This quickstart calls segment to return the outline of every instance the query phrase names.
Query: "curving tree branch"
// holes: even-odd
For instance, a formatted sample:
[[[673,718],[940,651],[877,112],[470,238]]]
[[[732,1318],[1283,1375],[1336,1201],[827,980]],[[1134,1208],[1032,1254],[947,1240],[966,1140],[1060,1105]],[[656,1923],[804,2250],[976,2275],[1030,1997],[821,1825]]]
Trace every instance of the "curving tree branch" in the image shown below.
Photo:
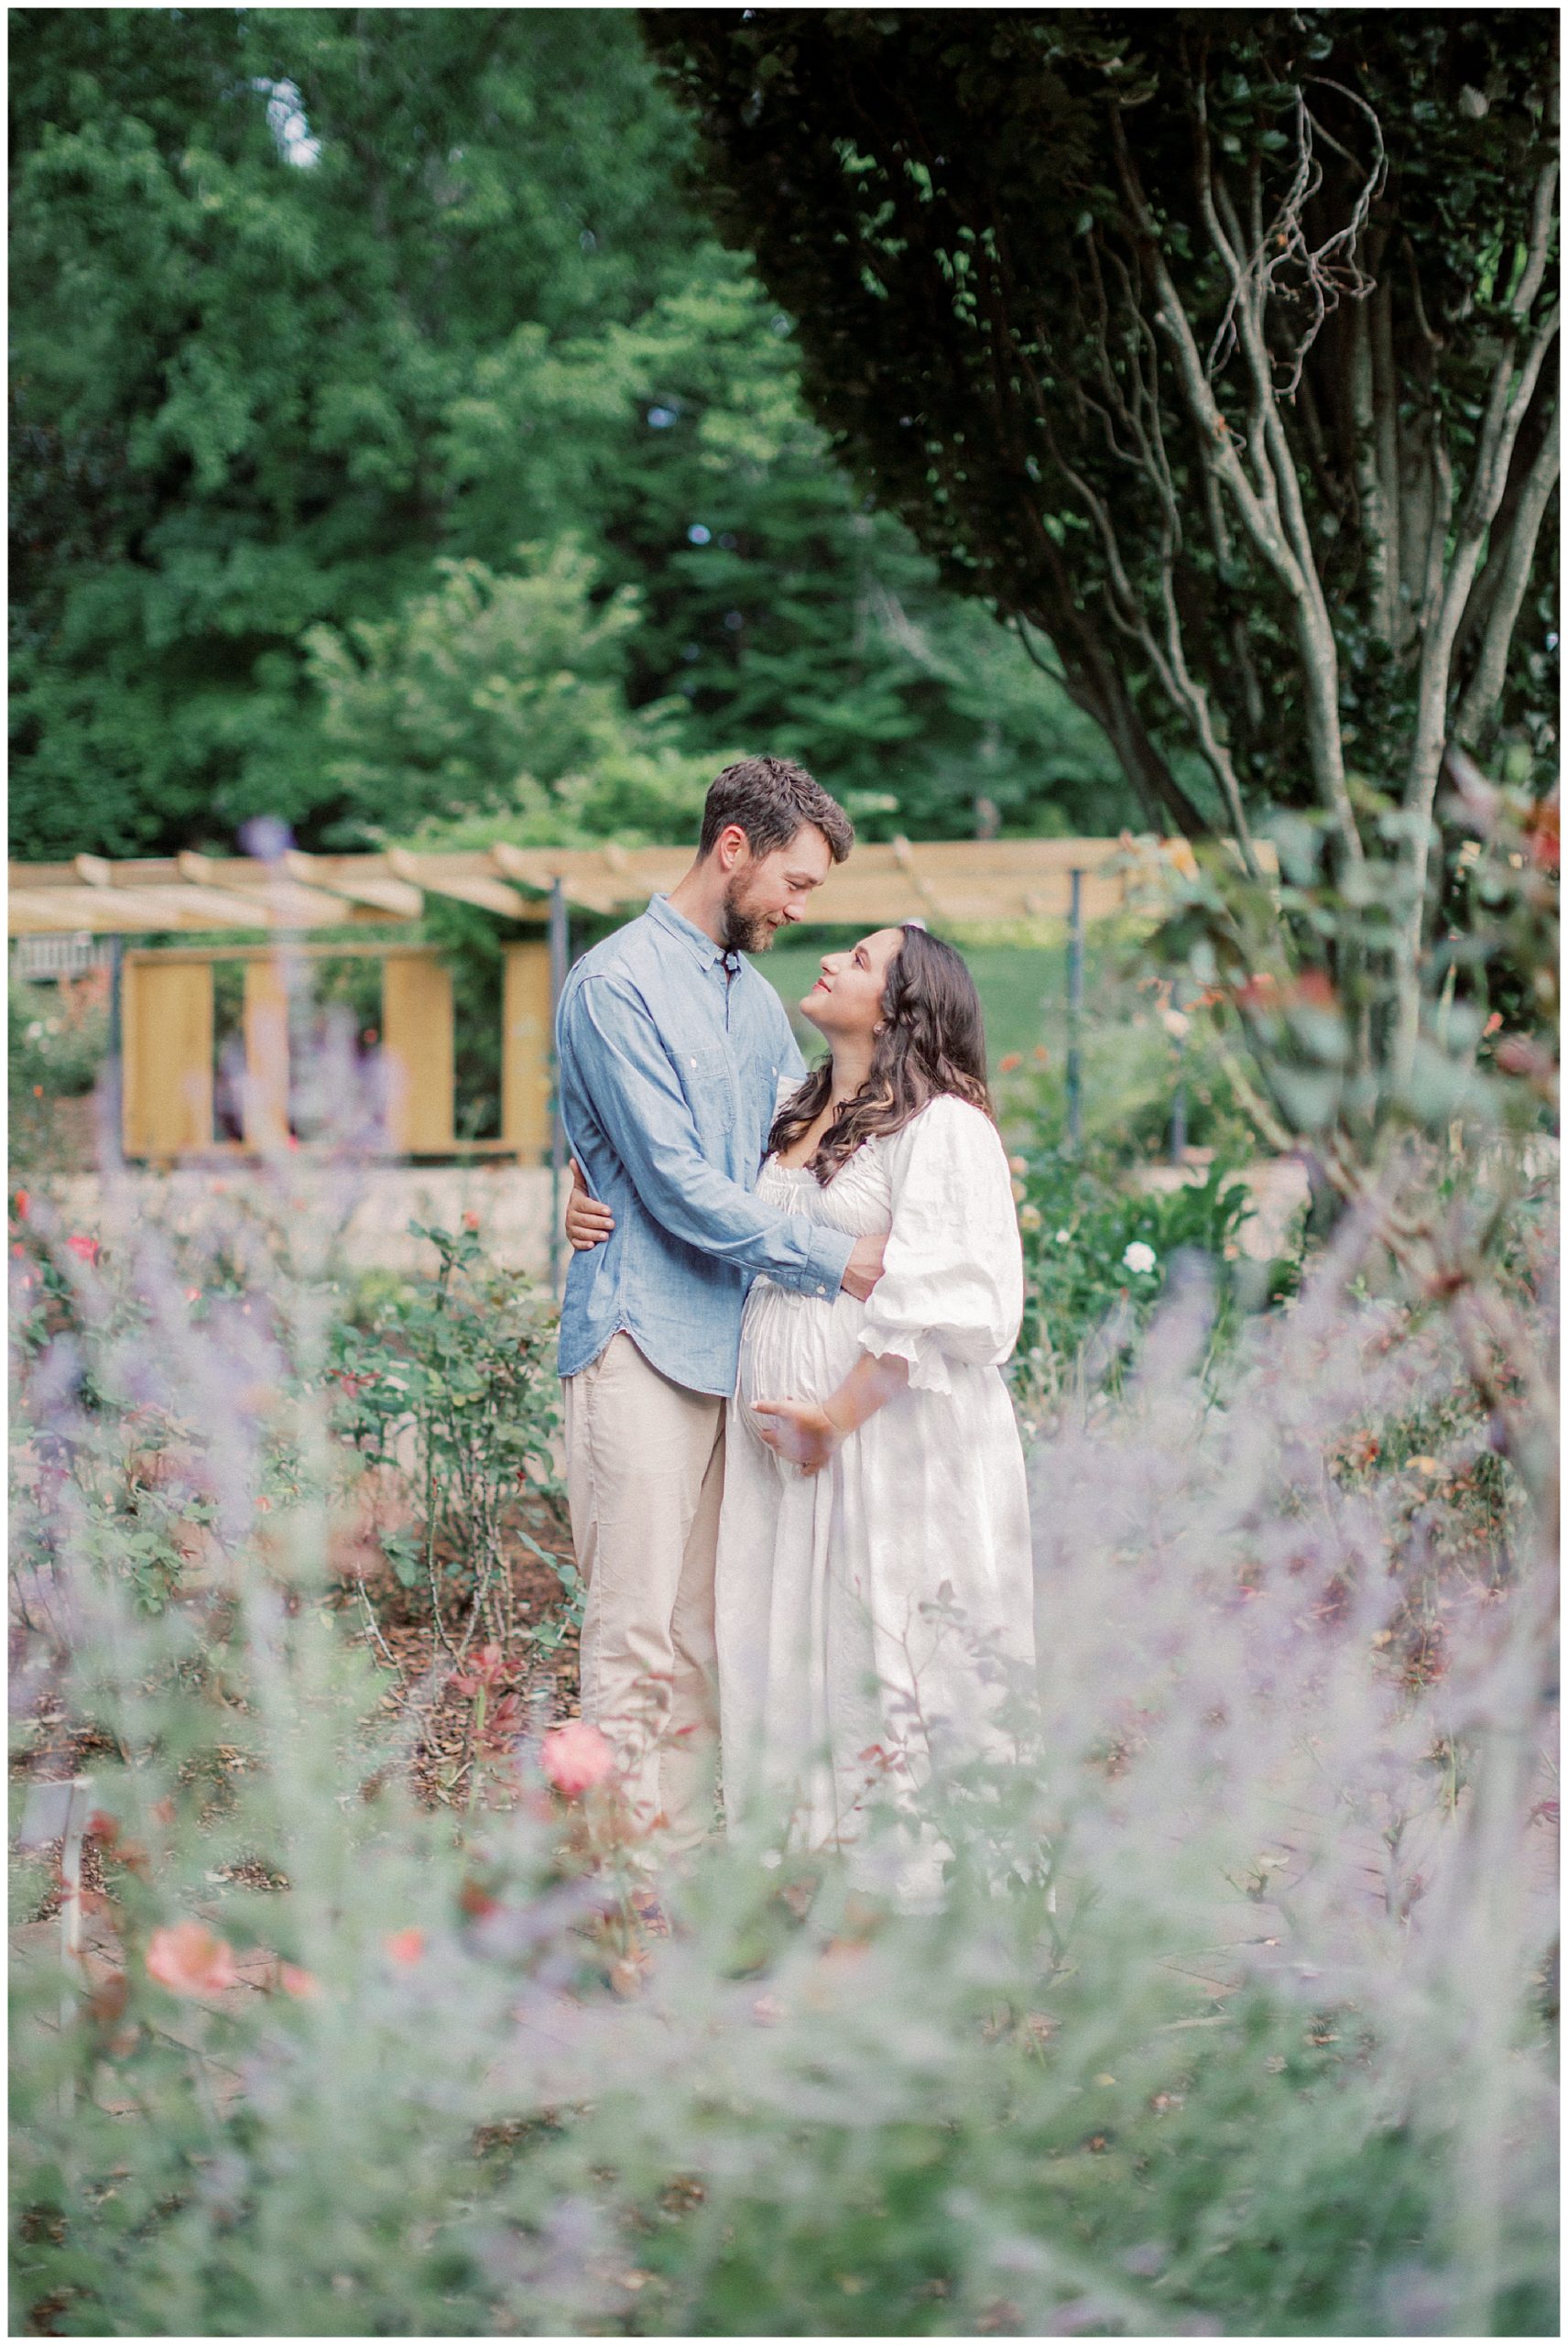
[[[1488,575],[1496,578],[1475,671],[1455,712],[1454,736],[1473,747],[1479,742],[1497,710],[1504,687],[1515,627],[1533,572],[1540,532],[1560,474],[1560,417],[1553,405],[1545,436],[1520,487],[1500,556],[1494,548],[1489,554]]]

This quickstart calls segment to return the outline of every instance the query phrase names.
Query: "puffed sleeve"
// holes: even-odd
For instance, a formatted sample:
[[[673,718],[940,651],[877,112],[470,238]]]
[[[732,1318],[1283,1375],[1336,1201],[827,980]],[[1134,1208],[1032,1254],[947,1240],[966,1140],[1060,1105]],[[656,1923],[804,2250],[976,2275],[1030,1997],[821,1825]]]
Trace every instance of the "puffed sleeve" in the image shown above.
[[[897,1355],[908,1361],[912,1389],[950,1391],[949,1364],[999,1365],[1009,1357],[1020,1326],[1023,1295],[1021,1249],[1008,1167],[999,1134],[981,1110],[951,1096],[935,1099],[886,1144],[892,1187],[892,1223],[885,1251],[885,1269],[867,1303],[860,1347],[875,1356]]]

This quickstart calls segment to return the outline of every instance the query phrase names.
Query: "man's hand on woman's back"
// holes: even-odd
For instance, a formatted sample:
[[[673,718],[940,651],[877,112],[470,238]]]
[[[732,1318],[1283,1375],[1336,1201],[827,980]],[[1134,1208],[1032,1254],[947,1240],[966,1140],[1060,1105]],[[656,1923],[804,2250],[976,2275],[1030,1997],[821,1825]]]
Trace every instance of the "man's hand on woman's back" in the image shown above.
[[[609,1207],[593,1197],[588,1189],[577,1159],[571,1159],[572,1183],[564,1216],[565,1233],[573,1250],[588,1250],[607,1239],[615,1228],[615,1217]]]
[[[842,1290],[860,1301],[866,1301],[883,1273],[886,1235],[862,1237],[856,1240],[842,1278]]]

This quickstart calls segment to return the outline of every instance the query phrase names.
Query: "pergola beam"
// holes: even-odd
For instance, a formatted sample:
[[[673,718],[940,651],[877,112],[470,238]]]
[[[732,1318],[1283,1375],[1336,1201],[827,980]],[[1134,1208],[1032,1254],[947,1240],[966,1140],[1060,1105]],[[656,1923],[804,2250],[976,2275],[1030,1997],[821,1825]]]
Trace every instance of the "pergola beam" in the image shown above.
[[[82,854],[68,864],[9,867],[9,932],[14,934],[83,930],[96,933],[208,933],[223,928],[287,931],[419,917],[424,902],[419,890],[402,888],[392,900],[382,895],[399,884],[384,875],[375,891],[384,899],[376,909],[368,907],[360,895],[302,883],[302,875],[253,858],[215,858],[187,852],[171,858],[140,858],[117,862]],[[365,858],[380,867],[381,857]]]
[[[60,886],[36,888],[17,884],[14,870],[7,902],[8,932],[11,935],[85,932],[100,934],[156,933],[173,929],[211,928],[215,924],[209,908],[183,899],[176,906],[146,892],[116,888],[112,893],[85,887],[75,889]]]
[[[299,882],[325,891],[350,903],[397,919],[418,920],[423,910],[423,893],[419,888],[389,872],[384,856],[376,855],[321,856],[290,849],[281,857],[286,871]]]
[[[210,858],[188,850],[176,857],[180,877],[215,907],[223,907],[223,925],[295,930],[354,920],[358,908],[321,890],[301,886],[276,866],[245,858]]]
[[[542,919],[544,908],[528,900],[498,876],[496,867],[488,850],[456,853],[419,853],[396,848],[387,851],[386,866],[397,878],[431,893],[467,902],[503,917],[517,921]]]
[[[289,849],[277,861],[196,855],[114,861],[84,855],[69,863],[10,867],[9,933],[189,933],[232,928],[275,933],[416,921],[430,894],[467,902],[513,922],[541,924],[556,881],[574,910],[607,917],[629,914],[676,884],[691,865],[689,847],[625,848],[610,841],[591,848],[496,846],[452,853],[394,848],[383,854],[318,856]],[[951,923],[1027,921],[1067,915],[1072,872],[1080,873],[1086,916],[1096,919],[1136,899],[1141,881],[1160,867],[1192,868],[1192,850],[1184,841],[1137,841],[1120,838],[867,843],[832,872],[803,910],[808,925],[884,925],[916,917]]]

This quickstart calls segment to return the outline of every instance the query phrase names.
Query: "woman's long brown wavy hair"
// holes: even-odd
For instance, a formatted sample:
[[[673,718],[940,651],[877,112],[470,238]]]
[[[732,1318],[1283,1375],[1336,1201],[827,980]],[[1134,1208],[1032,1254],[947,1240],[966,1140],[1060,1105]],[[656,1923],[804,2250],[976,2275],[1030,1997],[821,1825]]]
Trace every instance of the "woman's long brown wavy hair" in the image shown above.
[[[809,1161],[808,1168],[824,1187],[866,1140],[899,1131],[932,1097],[958,1096],[995,1118],[985,1076],[986,1057],[983,1011],[971,974],[959,953],[919,926],[904,925],[902,943],[887,967],[882,1007],[882,1030],[876,1035],[870,1073],[861,1089],[843,1105]],[[817,1119],[831,1096],[832,1068],[830,1060],[817,1068],[775,1119],[768,1140],[770,1152],[783,1152]]]

